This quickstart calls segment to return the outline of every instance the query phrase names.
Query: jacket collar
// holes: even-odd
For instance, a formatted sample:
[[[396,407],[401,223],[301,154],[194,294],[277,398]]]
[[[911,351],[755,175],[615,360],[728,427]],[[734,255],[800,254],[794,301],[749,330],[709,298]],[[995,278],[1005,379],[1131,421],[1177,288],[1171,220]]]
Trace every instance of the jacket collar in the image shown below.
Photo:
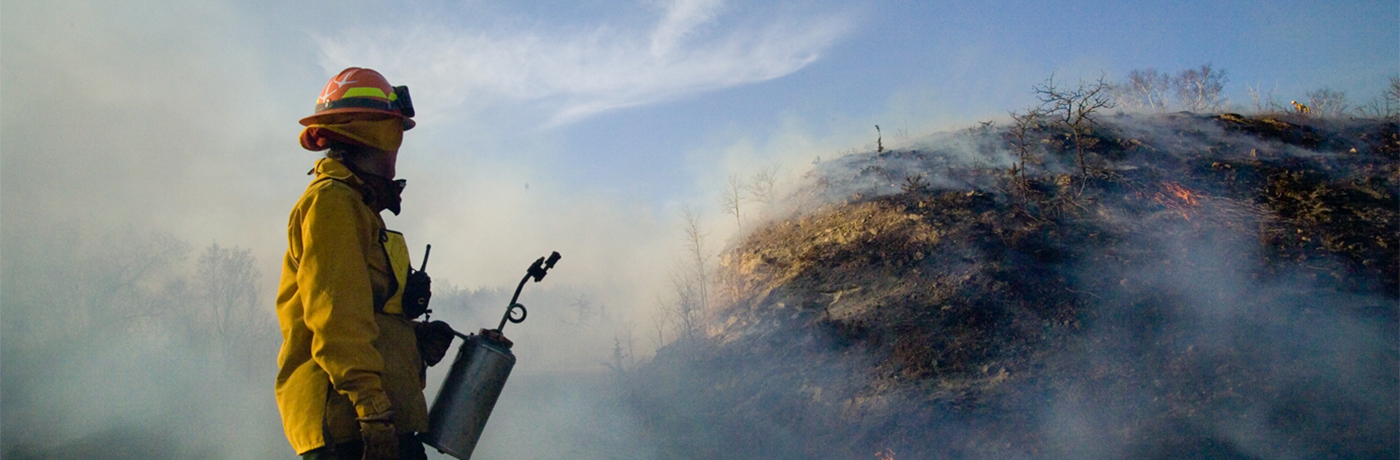
[[[312,172],[316,175],[315,181],[323,180],[328,178],[337,180],[347,184],[360,193],[367,202],[373,201],[375,195],[373,189],[360,178],[354,174],[352,170],[340,161],[330,158],[321,158],[316,164]]]

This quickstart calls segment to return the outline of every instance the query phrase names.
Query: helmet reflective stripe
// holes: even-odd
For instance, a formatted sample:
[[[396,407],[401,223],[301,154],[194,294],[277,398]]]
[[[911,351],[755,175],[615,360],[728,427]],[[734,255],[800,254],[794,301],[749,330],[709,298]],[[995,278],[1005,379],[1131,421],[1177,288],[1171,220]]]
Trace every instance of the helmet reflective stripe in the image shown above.
[[[341,98],[364,97],[369,97],[386,98],[392,100],[397,98],[392,94],[386,95],[382,89],[375,87],[356,87],[347,89],[343,94]]]
[[[351,99],[343,99],[320,104],[316,108],[317,112],[333,109],[348,108],[362,108],[379,110],[384,111],[391,111],[390,104],[386,101],[375,100],[366,98],[353,98]]]
[[[387,101],[375,98],[361,97],[354,97],[352,98],[345,98],[316,105],[315,111],[319,112],[332,109],[349,108],[362,108],[393,112],[399,112],[399,106],[396,100]]]

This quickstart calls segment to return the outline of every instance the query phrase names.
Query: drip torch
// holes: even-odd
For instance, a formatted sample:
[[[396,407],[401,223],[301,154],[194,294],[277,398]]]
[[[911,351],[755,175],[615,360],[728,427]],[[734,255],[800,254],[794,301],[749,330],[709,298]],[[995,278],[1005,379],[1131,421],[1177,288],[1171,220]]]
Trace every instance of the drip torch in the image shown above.
[[[429,411],[429,430],[421,436],[424,443],[458,459],[469,460],[516,360],[510,349],[514,344],[501,333],[507,322],[522,323],[527,315],[527,309],[517,301],[524,286],[528,280],[541,281],[562,256],[557,252],[552,252],[550,256],[537,259],[529,268],[517,287],[497,328],[480,330],[479,334],[465,334],[453,331],[463,342]]]

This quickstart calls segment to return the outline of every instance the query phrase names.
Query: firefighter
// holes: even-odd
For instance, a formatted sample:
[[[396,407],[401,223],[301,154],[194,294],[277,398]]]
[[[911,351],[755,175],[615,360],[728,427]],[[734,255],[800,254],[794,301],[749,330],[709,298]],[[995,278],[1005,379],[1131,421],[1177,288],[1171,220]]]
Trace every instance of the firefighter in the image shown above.
[[[428,428],[423,376],[424,367],[440,360],[452,340],[451,328],[440,322],[429,324],[411,321],[426,308],[431,279],[410,269],[407,246],[401,233],[386,229],[381,210],[398,215],[404,180],[394,180],[398,153],[404,131],[416,126],[407,87],[393,87],[375,70],[351,67],[332,78],[318,97],[314,114],[301,120],[300,146],[311,151],[327,151],[309,174],[315,176],[291,212],[288,227],[289,247],[283,262],[276,306],[283,340],[279,354],[275,393],[286,436],[297,453],[308,459],[426,459],[424,448],[414,435]]]
[[[1310,113],[1310,109],[1307,105],[1300,103],[1295,100],[1290,102],[1295,108],[1295,112],[1301,114],[1306,114]]]

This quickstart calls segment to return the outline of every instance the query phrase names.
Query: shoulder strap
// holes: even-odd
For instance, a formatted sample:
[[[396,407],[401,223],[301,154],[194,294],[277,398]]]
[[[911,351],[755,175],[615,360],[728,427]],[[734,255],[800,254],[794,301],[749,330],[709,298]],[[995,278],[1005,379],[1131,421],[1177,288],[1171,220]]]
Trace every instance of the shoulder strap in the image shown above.
[[[410,261],[406,243],[402,234],[396,231],[380,228],[380,243],[393,274],[388,293],[383,299],[376,299],[375,312],[380,313],[402,315],[404,311],[402,305],[403,287],[406,283]]]

